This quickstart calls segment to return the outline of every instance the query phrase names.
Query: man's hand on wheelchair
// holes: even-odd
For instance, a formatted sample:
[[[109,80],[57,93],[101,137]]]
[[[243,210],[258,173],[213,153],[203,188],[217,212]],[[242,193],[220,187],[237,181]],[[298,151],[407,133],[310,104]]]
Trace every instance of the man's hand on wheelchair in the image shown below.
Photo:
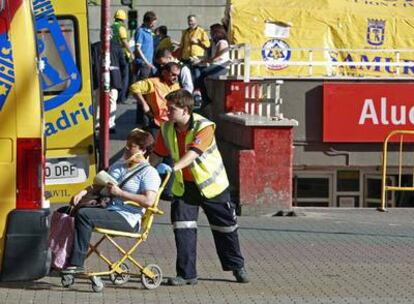
[[[172,168],[168,165],[164,163],[160,163],[156,168],[158,172],[160,175],[164,175],[168,173],[171,173],[172,172]]]

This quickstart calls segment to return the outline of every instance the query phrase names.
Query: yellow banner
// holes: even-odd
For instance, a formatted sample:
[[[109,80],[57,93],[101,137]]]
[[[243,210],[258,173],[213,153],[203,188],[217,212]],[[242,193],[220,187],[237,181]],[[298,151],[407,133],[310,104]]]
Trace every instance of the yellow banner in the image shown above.
[[[406,66],[399,66],[399,63],[414,63],[414,40],[412,36],[414,29],[414,0],[276,0],[232,0],[229,8],[230,24],[230,37],[233,44],[246,43],[251,46],[252,76],[303,76],[324,77],[335,76],[410,77],[414,76],[414,67]]]

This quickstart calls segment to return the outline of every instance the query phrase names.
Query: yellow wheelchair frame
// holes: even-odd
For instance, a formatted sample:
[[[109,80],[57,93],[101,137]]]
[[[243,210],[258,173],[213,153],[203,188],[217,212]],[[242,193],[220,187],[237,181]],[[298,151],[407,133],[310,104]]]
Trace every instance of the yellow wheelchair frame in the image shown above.
[[[115,285],[120,285],[128,282],[131,276],[137,277],[141,276],[141,281],[144,287],[148,289],[155,289],[161,284],[163,276],[161,268],[155,264],[150,264],[146,266],[141,265],[132,255],[140,244],[147,240],[153,221],[155,215],[162,215],[165,213],[158,208],[160,197],[170,177],[171,173],[168,172],[164,178],[158,192],[153,206],[147,209],[142,219],[141,228],[139,233],[134,233],[100,228],[96,227],[93,232],[104,235],[94,245],[90,244],[87,259],[95,252],[109,267],[109,271],[93,272],[87,272],[82,275],[90,279],[92,284],[92,288],[94,292],[101,292],[104,287],[101,277],[108,275],[111,281]],[[123,254],[119,260],[113,262],[97,249],[106,239],[115,246],[119,252]],[[126,237],[136,239],[135,243],[127,250],[123,249],[115,240],[114,237]],[[61,283],[64,287],[68,287],[74,284],[74,275],[62,275]],[[140,272],[131,272],[126,263],[124,263],[128,260],[137,267]],[[129,201],[126,204],[134,205],[140,207],[137,203]]]

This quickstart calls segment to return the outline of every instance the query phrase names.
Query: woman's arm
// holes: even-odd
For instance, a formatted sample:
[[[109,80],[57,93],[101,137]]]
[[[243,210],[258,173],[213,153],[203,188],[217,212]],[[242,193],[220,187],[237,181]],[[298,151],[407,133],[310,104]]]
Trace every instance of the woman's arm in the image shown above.
[[[214,63],[218,59],[225,53],[229,51],[229,48],[227,43],[225,43],[225,40],[222,40],[218,43],[217,48],[215,54],[208,60],[210,63]]]
[[[70,205],[76,206],[83,197],[89,193],[93,193],[94,191],[95,190],[93,185],[91,185],[84,189],[80,191],[80,192],[73,196],[70,202]]]
[[[121,189],[118,186],[108,183],[107,188],[109,193],[113,196],[115,196],[120,198],[125,201],[132,201],[136,203],[145,208],[151,207],[154,203],[157,195],[157,192],[153,191],[147,191],[142,194],[134,194]]]

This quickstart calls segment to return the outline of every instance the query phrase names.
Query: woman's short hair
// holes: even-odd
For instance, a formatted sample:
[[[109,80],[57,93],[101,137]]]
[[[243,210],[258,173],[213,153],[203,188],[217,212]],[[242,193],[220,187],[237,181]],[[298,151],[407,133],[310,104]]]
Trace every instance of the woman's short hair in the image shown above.
[[[212,37],[214,33],[216,40],[218,41],[221,40],[227,40],[227,33],[224,26],[218,23],[217,23],[210,26],[210,33]]]
[[[131,130],[127,137],[127,141],[130,141],[139,146],[141,150],[146,150],[146,152],[144,155],[145,157],[149,156],[153,149],[154,143],[154,139],[152,135],[148,132],[138,128],[134,128],[136,129]]]
[[[194,105],[194,100],[192,94],[187,91],[187,90],[183,89],[179,89],[170,93],[164,97],[168,100],[167,101],[173,104],[179,108],[183,108],[187,107],[190,114],[192,113]]]

